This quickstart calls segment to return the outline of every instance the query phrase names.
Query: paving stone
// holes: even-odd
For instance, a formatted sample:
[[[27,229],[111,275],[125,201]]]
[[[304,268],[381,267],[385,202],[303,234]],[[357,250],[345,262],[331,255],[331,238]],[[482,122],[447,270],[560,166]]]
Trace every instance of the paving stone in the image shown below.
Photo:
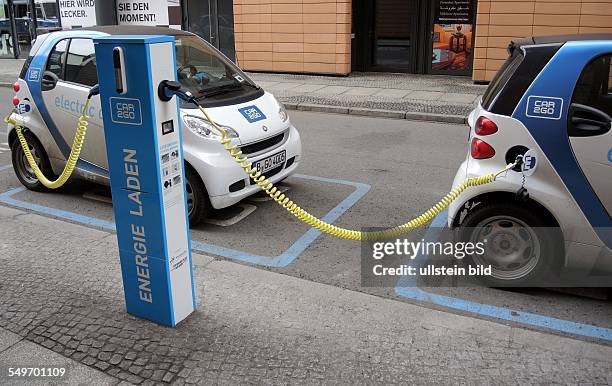
[[[437,100],[442,96],[445,94],[441,92],[429,91],[413,91],[408,94],[403,98],[408,99],[430,100],[433,101]]]
[[[323,87],[312,92],[315,94],[330,95],[338,95],[350,90],[350,87],[342,86],[327,86]]]
[[[302,84],[302,85],[292,88],[291,91],[295,93],[309,93],[314,92],[323,88],[327,86],[326,85],[312,84]]]
[[[475,101],[478,96],[478,95],[458,93],[445,93],[439,97],[437,101],[456,102],[470,104],[471,104]]]
[[[350,89],[343,93],[343,95],[356,96],[370,96],[374,95],[383,90],[383,89],[379,88],[359,87],[351,87]]]

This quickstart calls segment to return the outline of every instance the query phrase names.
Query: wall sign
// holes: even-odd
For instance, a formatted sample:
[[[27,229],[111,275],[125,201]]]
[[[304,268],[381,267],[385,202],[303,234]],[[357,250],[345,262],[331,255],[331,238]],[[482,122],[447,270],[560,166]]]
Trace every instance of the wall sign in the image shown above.
[[[139,1],[135,0],[117,0],[117,19],[119,25],[138,25],[161,26],[169,26],[168,7],[168,0],[143,0]]]
[[[95,8],[95,0],[59,0],[59,8],[62,26],[63,28],[86,27],[95,26],[97,23]]]
[[[474,22],[474,0],[434,0],[435,12],[433,30],[432,70],[436,71],[453,72],[451,71],[465,72],[471,68],[472,46],[472,37]]]

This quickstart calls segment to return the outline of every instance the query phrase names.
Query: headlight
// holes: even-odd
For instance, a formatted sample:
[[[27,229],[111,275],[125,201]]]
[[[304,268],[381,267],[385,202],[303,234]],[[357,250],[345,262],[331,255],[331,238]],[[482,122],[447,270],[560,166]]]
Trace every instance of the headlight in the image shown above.
[[[195,134],[201,137],[211,139],[220,139],[220,133],[206,120],[200,117],[195,116],[191,115],[184,115],[182,118],[183,122],[188,129]],[[240,135],[233,129],[227,126],[218,125],[227,131],[227,136],[230,138],[236,138]]]
[[[279,106],[279,112],[278,110],[279,116],[279,117],[283,123],[288,121],[287,120],[289,119],[288,114],[285,107],[283,103],[279,101],[276,97],[274,97],[276,101]]]
[[[288,116],[287,112],[283,104],[279,103],[280,108],[279,109],[279,116],[281,120],[283,123],[287,121],[289,117]]]

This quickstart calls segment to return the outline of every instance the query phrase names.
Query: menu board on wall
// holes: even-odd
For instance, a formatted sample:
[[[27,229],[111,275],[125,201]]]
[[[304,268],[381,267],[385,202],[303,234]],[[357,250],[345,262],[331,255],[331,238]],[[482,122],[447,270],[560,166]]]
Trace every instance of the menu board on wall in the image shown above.
[[[471,68],[472,56],[472,35],[474,24],[474,0],[434,0],[435,13],[434,17],[433,32],[432,70],[435,72],[454,72],[463,73],[467,71]]]

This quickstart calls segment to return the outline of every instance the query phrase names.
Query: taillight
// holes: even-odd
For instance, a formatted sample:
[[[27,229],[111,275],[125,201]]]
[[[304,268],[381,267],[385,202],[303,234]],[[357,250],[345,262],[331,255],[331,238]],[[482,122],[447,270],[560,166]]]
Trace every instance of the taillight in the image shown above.
[[[475,126],[475,133],[478,135],[489,135],[497,132],[498,128],[496,124],[490,119],[483,116],[480,116],[477,120]]]
[[[473,138],[471,144],[471,156],[475,159],[486,159],[491,158],[495,155],[495,151],[493,147],[486,142],[478,138]]]
[[[15,106],[19,105],[20,101],[18,97],[16,96],[14,96],[12,100],[13,105]]]
[[[13,85],[13,89],[15,92],[19,92],[20,88],[20,84],[17,82],[16,81]]]

